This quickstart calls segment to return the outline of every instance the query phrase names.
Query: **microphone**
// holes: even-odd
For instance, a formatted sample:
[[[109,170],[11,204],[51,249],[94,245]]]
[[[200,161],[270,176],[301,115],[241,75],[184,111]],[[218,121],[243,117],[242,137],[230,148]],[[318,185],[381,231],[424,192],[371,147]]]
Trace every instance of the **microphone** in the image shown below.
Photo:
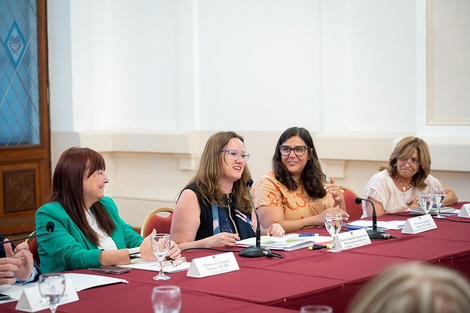
[[[28,236],[5,241],[0,242],[0,244],[3,244],[17,241],[29,239],[43,236],[49,234],[54,230],[55,226],[54,222],[51,221],[47,223],[46,226],[47,233],[40,234],[36,235]]]
[[[246,184],[248,188],[248,194],[249,194],[253,209],[255,213],[257,219],[256,238],[256,246],[250,247],[248,247],[239,252],[239,255],[245,257],[249,257],[254,258],[266,256],[273,256],[272,252],[268,249],[264,248],[260,246],[260,222],[258,214],[256,209],[254,203],[250,190],[253,183],[253,179],[249,179],[246,183]]]
[[[369,235],[370,239],[381,239],[398,238],[394,236],[392,236],[383,231],[379,230],[377,230],[377,218],[375,206],[372,200],[357,197],[355,200],[356,205],[357,204],[361,204],[362,201],[366,201],[370,203],[371,203],[373,209],[372,218],[372,224],[373,228],[371,229],[366,230],[368,235]]]

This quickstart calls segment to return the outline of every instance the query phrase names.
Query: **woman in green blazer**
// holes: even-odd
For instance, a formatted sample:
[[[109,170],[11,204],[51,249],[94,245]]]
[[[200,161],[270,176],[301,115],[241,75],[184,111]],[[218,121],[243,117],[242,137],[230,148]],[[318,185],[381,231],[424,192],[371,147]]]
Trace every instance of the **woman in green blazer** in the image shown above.
[[[105,164],[103,157],[95,151],[88,148],[72,147],[62,154],[55,169],[53,177],[52,194],[49,203],[41,207],[36,214],[36,233],[46,233],[46,224],[51,221],[55,224],[54,231],[48,235],[38,237],[38,252],[40,259],[40,268],[42,273],[66,271],[106,265],[128,264],[132,261],[142,259],[148,261],[157,260],[150,249],[150,238],[145,240],[120,218],[116,205],[112,199],[104,196],[104,187],[109,181],[104,172]],[[180,249],[173,241],[169,255],[173,259],[180,258]]]

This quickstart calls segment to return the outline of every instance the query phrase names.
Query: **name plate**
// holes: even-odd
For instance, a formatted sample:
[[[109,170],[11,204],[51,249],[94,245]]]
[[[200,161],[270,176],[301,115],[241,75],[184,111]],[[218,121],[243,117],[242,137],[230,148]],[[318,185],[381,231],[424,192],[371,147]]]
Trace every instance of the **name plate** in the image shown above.
[[[187,276],[192,277],[200,278],[229,272],[239,270],[239,266],[234,256],[233,252],[229,252],[216,255],[193,259],[187,273]]]
[[[371,241],[365,229],[355,230],[350,232],[346,232],[338,234],[335,238],[335,243],[341,250],[345,250],[366,245],[371,244]]]
[[[458,215],[460,217],[470,218],[470,204],[467,204],[463,205]]]
[[[47,309],[49,311],[49,307],[46,302],[43,301],[39,291],[37,283],[32,286],[24,289],[18,301],[17,305],[15,309],[21,311],[30,312],[34,312]],[[78,295],[73,285],[72,281],[67,279],[66,282],[66,289],[63,296],[60,301],[59,308],[61,305],[79,300]]]
[[[427,215],[420,216],[408,219],[406,222],[402,231],[402,233],[409,234],[415,234],[437,228],[437,227],[431,215],[427,213]]]

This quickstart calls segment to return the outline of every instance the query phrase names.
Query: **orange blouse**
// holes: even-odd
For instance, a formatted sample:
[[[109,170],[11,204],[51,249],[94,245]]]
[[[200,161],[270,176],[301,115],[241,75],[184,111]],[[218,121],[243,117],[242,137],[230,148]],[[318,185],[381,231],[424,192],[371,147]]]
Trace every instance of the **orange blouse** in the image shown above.
[[[334,200],[329,192],[323,199],[312,199],[304,189],[303,185],[301,185],[294,191],[290,191],[274,177],[273,171],[270,171],[263,176],[252,188],[254,202],[256,208],[266,205],[267,206],[275,206],[282,207],[284,211],[284,218],[287,220],[297,220],[312,216],[318,215],[326,209],[334,206]]]

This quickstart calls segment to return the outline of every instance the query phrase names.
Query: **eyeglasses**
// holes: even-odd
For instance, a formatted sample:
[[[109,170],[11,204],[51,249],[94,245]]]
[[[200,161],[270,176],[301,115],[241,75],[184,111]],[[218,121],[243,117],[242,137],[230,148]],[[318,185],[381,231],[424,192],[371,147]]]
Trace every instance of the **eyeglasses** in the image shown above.
[[[288,156],[290,155],[292,150],[293,150],[296,156],[303,156],[307,150],[308,149],[307,146],[296,146],[293,148],[289,147],[291,146],[283,145],[281,145],[279,146],[280,152],[283,156]]]
[[[412,167],[419,167],[421,165],[420,162],[419,162],[414,158],[412,158],[407,160],[400,158],[396,158],[399,160],[405,163],[404,165],[408,164]]]
[[[250,154],[245,153],[243,152],[239,152],[235,150],[221,150],[221,152],[228,152],[228,154],[231,160],[237,160],[240,156],[243,162],[247,162],[249,160]]]
[[[186,262],[186,257],[182,257],[182,258],[175,260],[167,260],[163,262],[163,267],[172,265],[170,266],[176,267]]]

